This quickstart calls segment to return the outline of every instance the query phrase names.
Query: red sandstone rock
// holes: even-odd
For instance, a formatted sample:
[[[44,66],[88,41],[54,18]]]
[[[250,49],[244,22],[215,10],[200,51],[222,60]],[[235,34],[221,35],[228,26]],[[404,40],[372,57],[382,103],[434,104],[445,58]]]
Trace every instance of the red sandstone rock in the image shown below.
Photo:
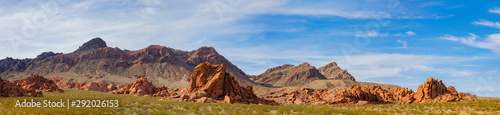
[[[337,95],[332,99],[328,102],[333,104],[337,103],[348,103],[352,104],[359,103],[362,101],[368,101],[368,103],[415,103],[438,102],[465,101],[473,101],[478,99],[474,96],[465,96],[463,92],[458,93],[453,86],[447,87],[440,81],[436,79],[430,78],[425,83],[419,86],[417,92],[414,93],[413,91],[406,88],[399,88],[389,91],[384,90],[377,86],[369,87],[362,89],[358,86],[354,85],[348,90],[337,90]],[[363,104],[366,102],[361,102]]]
[[[0,97],[19,97],[23,96],[28,97],[42,97],[43,95],[41,91],[38,91],[38,92],[33,89],[27,89],[23,88],[20,86],[16,85],[16,84],[0,78]]]
[[[135,83],[131,83],[121,89],[121,91],[112,92],[112,93],[117,94],[123,94],[136,95],[147,96],[164,97],[169,96],[168,92],[168,88],[164,86],[159,87],[155,87],[152,83],[147,80],[147,78],[142,77],[138,79],[137,79]]]
[[[46,78],[42,76],[37,75],[33,75],[21,80],[19,80],[11,81],[17,85],[22,87],[26,89],[37,89],[44,90],[50,92],[58,92],[62,93],[64,91],[60,89],[59,88],[53,81]]]
[[[423,84],[419,86],[414,98],[415,98],[415,103],[437,102],[441,102],[460,101],[474,101],[478,99],[471,99],[469,98],[474,98],[476,96],[465,96],[465,94],[461,92],[457,94],[457,92],[453,86],[447,87],[443,84],[441,80],[433,79],[432,77],[428,79],[427,79],[426,83]]]
[[[223,100],[226,102],[250,103],[276,104],[275,102],[262,99],[257,97],[253,92],[253,88],[250,84],[243,88],[230,73],[226,72],[226,64],[216,65],[212,65],[207,62],[199,64],[195,67],[194,72],[191,76],[189,80],[189,87],[187,92],[190,96],[189,101],[193,101],[199,98],[204,97],[208,97],[217,100]]]
[[[108,86],[107,84],[100,82],[102,83],[93,82],[89,82],[87,83],[78,83],[74,86],[80,87],[77,89],[82,90],[98,91],[104,92],[108,92],[109,91]]]

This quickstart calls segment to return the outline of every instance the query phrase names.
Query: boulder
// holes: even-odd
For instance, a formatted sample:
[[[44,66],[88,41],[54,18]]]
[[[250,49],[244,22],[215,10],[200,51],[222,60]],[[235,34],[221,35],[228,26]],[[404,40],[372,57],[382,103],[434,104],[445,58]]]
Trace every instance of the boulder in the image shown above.
[[[224,98],[224,102],[229,104],[233,104],[234,103],[234,99],[226,95]]]

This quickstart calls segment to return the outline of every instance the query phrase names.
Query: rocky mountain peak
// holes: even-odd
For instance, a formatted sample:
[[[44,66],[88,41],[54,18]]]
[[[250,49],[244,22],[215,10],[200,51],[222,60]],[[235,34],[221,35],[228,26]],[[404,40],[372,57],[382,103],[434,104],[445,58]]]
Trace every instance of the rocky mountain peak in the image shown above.
[[[94,38],[85,43],[81,46],[75,51],[74,52],[74,53],[85,52],[91,50],[100,48],[107,47],[107,46],[105,41],[98,37]]]
[[[352,75],[347,72],[347,70],[344,70],[339,67],[338,66],[335,62],[332,62],[330,63],[319,68],[318,67],[319,72],[327,78],[329,79],[333,79],[350,80],[355,81],[355,79]]]
[[[212,47],[203,46],[203,47],[198,48],[195,52],[199,55],[206,55],[210,54],[219,55],[217,51]]]
[[[328,64],[322,67],[338,67],[338,66],[336,62],[332,62]]]
[[[302,67],[308,67],[312,66],[308,63],[307,62],[303,63],[297,66]]]

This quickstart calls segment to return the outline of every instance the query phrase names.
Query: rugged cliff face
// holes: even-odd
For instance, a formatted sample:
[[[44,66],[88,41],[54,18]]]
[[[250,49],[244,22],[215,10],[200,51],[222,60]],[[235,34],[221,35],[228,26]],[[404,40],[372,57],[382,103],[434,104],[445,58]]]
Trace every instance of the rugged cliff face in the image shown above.
[[[31,75],[40,75],[48,77],[56,77],[60,78],[64,81],[70,80],[76,82],[102,82],[112,84],[125,84],[135,81],[129,77],[142,75],[159,85],[171,85],[168,87],[186,87],[185,85],[195,66],[204,62],[209,62],[215,64],[226,64],[228,72],[235,76],[235,79],[242,84],[254,84],[248,78],[246,74],[220,54],[212,47],[202,47],[193,51],[183,51],[163,46],[154,45],[135,51],[123,50],[119,48],[115,48],[107,47],[106,43],[100,38],[94,38],[81,46],[74,52],[66,54],[58,54],[50,53],[34,59],[28,59],[30,63],[11,61],[13,59],[5,59],[0,62],[0,70],[4,70],[1,74],[3,78],[14,80],[19,80]],[[19,66],[15,65],[21,65],[23,69],[11,69]],[[1,65],[6,62],[17,62],[12,64],[10,63]]]

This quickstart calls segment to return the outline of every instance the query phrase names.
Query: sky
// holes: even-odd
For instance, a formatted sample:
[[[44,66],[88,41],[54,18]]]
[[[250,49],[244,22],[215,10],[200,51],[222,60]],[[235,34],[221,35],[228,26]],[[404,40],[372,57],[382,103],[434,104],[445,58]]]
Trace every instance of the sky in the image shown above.
[[[269,68],[286,64],[297,65],[306,62],[318,68],[331,62],[336,62],[341,68],[346,69],[359,81],[393,84],[412,89],[416,91],[419,85],[424,83],[430,77],[440,79],[448,86],[454,86],[458,91],[471,93],[479,96],[500,97],[500,0],[467,1],[463,0],[436,0],[432,1],[418,0],[318,0],[314,1],[302,0],[170,0],[166,1],[154,0],[85,0],[81,1],[59,0],[26,0],[24,1],[0,1],[0,57],[33,58],[40,53],[48,51],[67,53],[74,51],[82,44],[94,37],[100,37],[106,41],[108,46],[131,50],[141,49],[153,44],[182,50],[191,51],[203,46],[211,46],[246,73],[252,75],[257,75]]]

